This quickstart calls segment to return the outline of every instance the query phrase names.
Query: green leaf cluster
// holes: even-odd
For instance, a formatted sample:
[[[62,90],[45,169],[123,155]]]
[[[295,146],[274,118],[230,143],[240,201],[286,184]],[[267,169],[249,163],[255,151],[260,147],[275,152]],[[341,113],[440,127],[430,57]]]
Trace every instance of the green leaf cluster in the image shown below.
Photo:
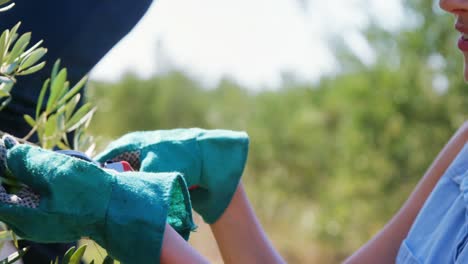
[[[29,32],[19,35],[18,30],[21,23],[17,23],[11,30],[5,30],[0,36],[0,101],[0,111],[11,101],[11,90],[16,82],[16,76],[27,75],[34,73],[40,70],[45,66],[45,62],[39,62],[47,52],[47,49],[40,47],[42,43],[42,40],[29,47],[31,39],[31,33]]]
[[[50,261],[50,264],[79,264],[83,258],[83,256],[86,250],[87,246],[85,243],[77,248],[74,246],[69,248],[61,259],[61,262],[58,256],[53,260]],[[2,248],[5,242],[13,242],[16,248],[19,248],[17,240],[22,238],[17,238],[14,232],[10,230],[4,230],[0,232],[0,248]],[[21,249],[13,253],[6,258],[2,260],[0,260],[0,264],[8,264],[13,263],[21,258],[28,251],[28,247]],[[113,264],[114,260],[108,255],[103,259],[102,264]],[[94,264],[96,260],[92,260],[89,264]],[[4,225],[3,224],[3,228],[6,229]]]
[[[79,264],[81,261],[86,250],[87,246],[85,243],[84,245],[82,245],[76,249],[74,246],[68,249],[67,251],[60,262],[58,257],[54,260],[49,263],[52,264]],[[113,264],[114,260],[109,256],[108,256],[103,260],[102,264]],[[96,260],[92,260],[89,264],[94,264]]]
[[[38,135],[40,145],[45,148],[51,149],[57,146],[62,149],[69,149],[70,145],[66,134],[75,130],[74,145],[77,150],[86,149],[90,153],[94,148],[93,138],[87,135],[85,131],[89,124],[95,110],[89,103],[77,108],[81,98],[80,91],[88,80],[86,76],[71,88],[67,78],[67,72],[66,68],[60,69],[60,62],[58,59],[53,67],[51,77],[44,82],[37,104],[35,118],[28,115],[24,116],[25,121],[33,128],[25,140],[26,140],[36,131]],[[31,40],[31,33],[29,32],[19,35],[18,30],[21,24],[19,21],[11,30],[5,30],[0,36],[0,112],[11,100],[11,91],[16,81],[16,76],[28,75],[37,72],[45,66],[45,62],[39,62],[48,51],[41,46],[42,40],[28,48]],[[73,247],[68,250],[64,256],[61,263],[66,264],[79,264],[86,249],[86,244],[77,249]],[[0,232],[0,249],[6,241],[13,241],[17,249],[18,244],[16,235],[12,231],[8,230]],[[16,262],[27,252],[27,248],[23,248],[12,254],[4,260],[0,260],[0,264],[8,264]],[[0,0],[0,12],[7,11],[13,7],[14,3],[8,4],[11,0]],[[18,183],[15,178],[2,178],[2,184],[7,184],[11,187],[16,187]],[[103,264],[110,264],[115,262],[108,256],[104,259]],[[58,256],[51,264],[59,264]]]
[[[419,28],[389,39],[387,33],[379,35],[376,49],[379,55],[375,65],[368,67],[351,54],[342,61],[344,70],[335,76],[325,77],[315,83],[307,83],[292,79],[284,80],[281,86],[267,90],[255,91],[228,79],[223,80],[214,87],[206,87],[182,72],[176,71],[146,79],[129,74],[116,83],[92,82],[87,92],[90,102],[100,106],[90,127],[93,134],[113,139],[129,131],[190,127],[221,128],[247,131],[250,137],[249,158],[243,179],[256,211],[270,236],[290,263],[339,263],[379,231],[403,203],[438,153],[456,130],[468,118],[468,92],[461,76],[462,62],[453,44],[454,35],[444,35],[451,23],[441,16],[436,25],[432,24],[432,34],[441,42],[421,41],[424,35]],[[443,67],[437,68],[430,64],[437,51],[444,52]],[[444,90],[431,78],[438,75],[446,76],[448,83]],[[396,39],[399,48],[386,46]],[[291,241],[284,240],[285,236],[292,237]],[[368,35],[378,35],[369,31]]]
[[[60,68],[60,60],[57,60],[52,70],[51,77],[44,82],[38,100],[34,118],[28,115],[24,115],[24,119],[32,128],[31,132],[28,136],[32,135],[32,133],[37,132],[39,140],[39,145],[47,149],[52,149],[56,146],[62,149],[70,149],[70,144],[66,134],[76,130],[75,145],[80,146],[92,144],[92,139],[84,137],[84,131],[89,125],[91,119],[96,109],[90,103],[86,103],[80,107],[78,107],[81,98],[80,91],[85,85],[87,81],[87,75],[72,87],[67,80],[67,72],[66,68]]]

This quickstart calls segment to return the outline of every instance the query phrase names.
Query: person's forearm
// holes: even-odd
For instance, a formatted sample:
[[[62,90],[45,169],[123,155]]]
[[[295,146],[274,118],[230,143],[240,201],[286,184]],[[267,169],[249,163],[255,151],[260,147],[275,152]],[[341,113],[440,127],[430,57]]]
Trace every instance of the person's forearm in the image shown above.
[[[181,237],[170,225],[166,224],[160,258],[160,264],[186,263],[201,264],[210,263],[202,256]]]
[[[408,233],[415,219],[427,198],[440,178],[444,173],[465,144],[468,139],[468,123],[465,123],[454,135],[436,158],[401,209],[377,235],[363,246],[344,262],[347,264],[360,263],[394,263],[401,243]]]
[[[273,247],[263,230],[248,200],[242,185],[240,183],[232,200],[222,216],[215,223],[210,226],[218,245],[225,263],[285,263],[283,259]]]

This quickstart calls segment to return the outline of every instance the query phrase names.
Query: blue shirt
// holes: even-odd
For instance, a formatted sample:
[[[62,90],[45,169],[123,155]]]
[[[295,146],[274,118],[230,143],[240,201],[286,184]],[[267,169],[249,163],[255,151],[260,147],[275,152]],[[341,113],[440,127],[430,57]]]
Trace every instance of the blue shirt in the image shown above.
[[[397,258],[396,263],[403,264],[432,263],[468,263],[468,221],[467,222],[468,213],[467,209],[468,203],[468,144],[466,144],[446,171],[423,206],[411,228],[408,235],[401,245]]]
[[[122,38],[131,30],[147,10],[153,0],[85,0],[77,1],[55,0],[37,0],[31,1],[17,0],[15,8],[0,14],[0,30],[10,28],[21,20],[22,24],[20,33],[32,31],[33,43],[44,38],[44,47],[48,48],[48,54],[46,55],[47,65],[43,70],[30,76],[18,77],[18,84],[12,89],[13,100],[4,111],[0,111],[0,130],[8,132],[21,137],[27,134],[30,128],[22,118],[25,113],[33,115],[39,92],[43,83],[50,75],[51,69],[56,59],[61,58],[63,66],[67,67],[69,78],[72,85],[91,70],[106,53]]]

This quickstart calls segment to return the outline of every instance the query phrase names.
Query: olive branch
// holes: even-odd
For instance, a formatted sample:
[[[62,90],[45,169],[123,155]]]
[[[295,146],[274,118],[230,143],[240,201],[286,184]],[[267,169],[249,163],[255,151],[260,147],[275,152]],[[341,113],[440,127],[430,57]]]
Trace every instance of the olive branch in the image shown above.
[[[5,30],[0,36],[0,101],[0,111],[11,101],[11,90],[16,82],[16,76],[26,75],[34,73],[40,70],[45,66],[45,62],[36,63],[46,54],[47,49],[40,47],[42,40],[35,44],[26,51],[31,39],[31,32],[25,33],[20,36],[17,32],[21,23],[19,22],[10,30]]]
[[[85,137],[84,133],[88,126],[96,109],[92,104],[87,103],[80,107],[78,107],[81,97],[80,91],[84,86],[88,80],[87,76],[83,77],[80,81],[70,88],[70,84],[67,80],[67,72],[66,68],[60,69],[60,60],[56,60],[52,70],[51,77],[45,81],[40,92],[37,104],[34,118],[29,115],[24,115],[24,119],[32,128],[30,132],[22,140],[27,141],[36,132],[39,140],[37,144],[46,149],[52,149],[55,147],[62,149],[71,149],[71,145],[67,136],[71,132],[75,132],[74,139],[74,149],[81,150],[89,154],[93,151],[95,146],[91,137]],[[48,98],[45,109],[42,112],[43,101],[48,93]]]
[[[34,117],[24,114],[24,119],[31,127],[31,131],[23,138],[17,140],[22,143],[35,144],[47,149],[71,149],[71,145],[76,150],[82,151],[91,156],[95,146],[93,138],[85,134],[96,108],[89,103],[80,106],[81,96],[80,92],[87,82],[87,76],[83,77],[80,81],[71,87],[67,77],[67,69],[60,67],[60,60],[57,60],[53,67],[50,78],[44,81],[39,96]],[[18,22],[13,28],[4,30],[0,36],[0,111],[4,109],[12,100],[11,92],[17,81],[15,77],[32,74],[44,68],[46,62],[41,60],[47,52],[47,48],[41,47],[43,41],[41,40],[30,46],[31,36],[31,31],[20,35],[18,31],[22,22]],[[18,251],[0,261],[0,264],[8,264],[16,262],[27,252],[28,248],[19,249],[16,235],[5,227],[0,233],[0,250],[6,241],[13,241]],[[66,252],[62,259],[61,264],[79,264],[86,249],[86,244],[76,249],[72,247]],[[0,13],[12,8],[15,4],[9,2],[12,0],[0,0]],[[0,177],[1,183],[14,186],[18,184],[13,178]],[[108,256],[103,260],[103,264],[109,264],[115,262]],[[35,133],[37,134],[38,142],[28,142]],[[74,133],[72,145],[67,136],[70,132]],[[50,264],[59,264],[58,256],[55,260],[51,260]],[[0,137],[5,133],[0,131]]]
[[[88,145],[87,151],[92,151],[93,148],[92,139],[84,137],[84,131],[88,127],[95,109],[90,103],[85,104],[77,109],[81,96],[79,93],[86,83],[88,78],[85,76],[76,84],[71,89],[67,76],[67,72],[66,68],[60,69],[60,60],[56,60],[51,75],[44,83],[41,90],[36,107],[35,118],[28,115],[24,115],[24,119],[32,128],[26,137],[21,140],[23,142],[27,141],[36,131],[40,142],[33,142],[46,149],[52,149],[56,147],[63,149],[70,149],[71,145],[68,141],[66,134],[75,130],[76,136],[74,142],[77,148],[81,150]],[[29,45],[31,38],[31,32],[24,33],[20,37],[17,32],[21,23],[17,23],[11,30],[4,30],[0,37],[0,111],[12,100],[11,91],[16,82],[16,76],[28,75],[36,72],[42,69],[45,65],[45,61],[38,63],[47,52],[46,48],[40,47],[42,40],[38,42],[26,50]],[[45,110],[43,110],[43,104],[47,93],[48,95]]]

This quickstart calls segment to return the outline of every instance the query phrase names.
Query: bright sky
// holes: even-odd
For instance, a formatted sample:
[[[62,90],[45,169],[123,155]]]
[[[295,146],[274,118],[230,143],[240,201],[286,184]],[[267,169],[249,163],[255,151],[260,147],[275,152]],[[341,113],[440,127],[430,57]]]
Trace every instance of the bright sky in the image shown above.
[[[357,52],[366,63],[372,63],[372,53],[365,41],[356,31],[368,22],[365,12],[369,12],[386,27],[396,28],[403,17],[399,1],[366,0],[233,0],[159,0],[154,2],[147,13],[133,31],[108,53],[104,59],[97,65],[92,74],[92,79],[118,80],[123,73],[130,70],[143,77],[175,67],[186,71],[208,84],[216,82],[223,76],[230,76],[245,85],[258,88],[265,85],[276,86],[281,79],[281,72],[291,72],[306,80],[314,80],[321,74],[333,71],[335,63],[325,40],[333,33],[340,33],[353,50]],[[300,5],[305,2],[306,7]]]

